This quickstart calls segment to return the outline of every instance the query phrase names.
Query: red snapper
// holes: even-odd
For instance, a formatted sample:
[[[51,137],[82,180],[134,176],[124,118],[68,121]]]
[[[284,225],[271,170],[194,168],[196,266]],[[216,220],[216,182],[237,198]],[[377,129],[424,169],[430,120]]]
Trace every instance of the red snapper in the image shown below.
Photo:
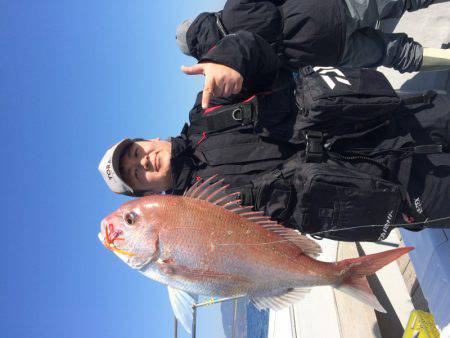
[[[192,315],[192,304],[195,300],[193,295],[228,297],[247,295],[258,309],[268,308],[276,310],[286,307],[304,297],[310,287],[321,285],[330,285],[354,297],[380,311],[384,311],[369,287],[366,277],[414,248],[400,248],[380,253],[333,263],[319,261],[314,258],[321,252],[320,246],[314,241],[291,229],[281,226],[262,213],[240,205],[237,194],[226,195],[223,181],[211,178],[192,187],[183,196],[163,195],[146,196],[126,203],[102,221],[99,237],[107,248],[113,251],[127,264],[150,278],[165,284],[169,287],[169,295],[175,314],[189,332]]]

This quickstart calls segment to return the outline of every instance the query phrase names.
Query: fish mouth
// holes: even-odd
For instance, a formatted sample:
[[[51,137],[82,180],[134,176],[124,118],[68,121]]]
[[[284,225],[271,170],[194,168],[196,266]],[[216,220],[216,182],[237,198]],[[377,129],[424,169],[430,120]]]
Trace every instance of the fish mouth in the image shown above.
[[[107,224],[109,225],[104,227],[105,233],[104,235],[101,233],[98,234],[98,237],[105,247],[111,251],[125,255],[129,257],[132,257],[136,255],[136,254],[130,252],[125,250],[119,249],[116,245],[115,241],[122,241],[126,240],[122,237],[119,236],[123,234],[121,230],[115,230],[113,225],[111,224]]]

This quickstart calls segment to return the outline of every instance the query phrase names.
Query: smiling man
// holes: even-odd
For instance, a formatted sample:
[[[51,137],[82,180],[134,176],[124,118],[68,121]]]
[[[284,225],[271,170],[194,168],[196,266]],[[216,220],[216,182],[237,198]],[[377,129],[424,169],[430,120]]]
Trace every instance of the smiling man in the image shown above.
[[[144,194],[153,192],[157,193],[171,189],[171,172],[170,168],[171,146],[171,142],[167,141],[162,141],[158,138],[149,140],[144,140],[140,139],[132,140],[127,138],[115,144],[107,151],[99,165],[99,169],[109,188],[115,193],[139,196]]]

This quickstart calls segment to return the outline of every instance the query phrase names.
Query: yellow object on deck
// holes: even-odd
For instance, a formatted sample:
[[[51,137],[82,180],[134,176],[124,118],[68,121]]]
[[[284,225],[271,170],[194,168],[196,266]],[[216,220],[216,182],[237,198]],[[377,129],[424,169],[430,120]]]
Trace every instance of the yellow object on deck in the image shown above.
[[[418,310],[412,311],[406,328],[404,333],[403,338],[440,338],[440,334],[435,324],[433,314]]]

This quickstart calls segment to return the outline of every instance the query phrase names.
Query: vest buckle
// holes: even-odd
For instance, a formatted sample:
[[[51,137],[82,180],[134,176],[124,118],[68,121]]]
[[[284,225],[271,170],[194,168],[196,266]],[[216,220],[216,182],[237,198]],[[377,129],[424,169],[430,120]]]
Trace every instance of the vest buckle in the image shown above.
[[[323,133],[316,131],[308,131],[304,134],[306,134],[306,162],[310,162],[317,163],[322,161],[323,157],[324,148],[323,147]]]

